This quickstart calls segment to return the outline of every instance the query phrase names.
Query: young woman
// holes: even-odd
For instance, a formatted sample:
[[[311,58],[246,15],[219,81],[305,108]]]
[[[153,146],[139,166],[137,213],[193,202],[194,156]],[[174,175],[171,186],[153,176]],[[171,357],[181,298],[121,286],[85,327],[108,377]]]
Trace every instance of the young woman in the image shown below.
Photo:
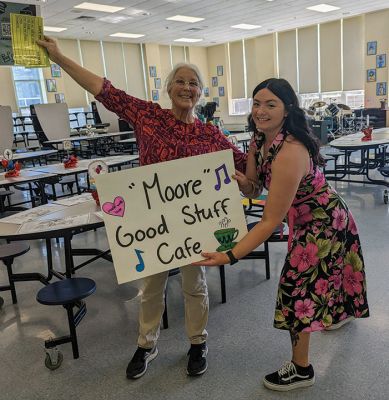
[[[282,222],[287,217],[289,229],[288,251],[280,278],[275,312],[274,327],[290,331],[292,346],[292,360],[288,361],[277,371],[264,377],[264,385],[270,389],[281,391],[313,385],[315,380],[313,367],[309,362],[309,341],[311,332],[341,325],[350,318],[368,317],[369,313],[366,295],[366,287],[363,258],[356,226],[352,215],[344,201],[327,182],[319,167],[321,160],[318,143],[310,133],[303,111],[299,106],[297,96],[288,82],[283,79],[268,79],[254,88],[252,113],[250,119],[254,133],[250,148],[245,175],[237,171],[235,176],[243,193],[249,197],[257,197],[263,186],[269,191],[262,220],[228,253],[202,253],[206,259],[193,265],[215,266],[235,262],[263,243]]]

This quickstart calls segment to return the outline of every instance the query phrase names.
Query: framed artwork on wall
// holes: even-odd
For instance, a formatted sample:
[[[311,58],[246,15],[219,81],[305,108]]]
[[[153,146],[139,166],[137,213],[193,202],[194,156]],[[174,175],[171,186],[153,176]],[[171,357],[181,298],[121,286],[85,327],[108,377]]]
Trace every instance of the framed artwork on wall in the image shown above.
[[[54,79],[46,79],[46,84],[47,92],[56,92],[57,90],[56,80]]]
[[[204,87],[203,91],[204,95],[204,97],[209,97],[209,88],[208,87]]]
[[[376,95],[379,96],[385,96],[387,93],[387,82],[377,82],[376,85]]]
[[[161,78],[154,78],[154,81],[155,89],[161,89]]]
[[[51,75],[53,78],[56,77],[61,77],[61,67],[57,64],[51,64]]]
[[[150,77],[157,77],[156,66],[149,66],[149,71]]]
[[[157,90],[152,90],[152,100],[154,101],[158,101],[159,99],[159,91]]]
[[[214,101],[217,105],[218,108],[219,106],[219,97],[213,97],[213,103]]]
[[[218,90],[219,96],[222,97],[225,95],[224,87],[219,87]]]
[[[212,85],[213,87],[217,87],[218,85],[218,77],[216,76],[217,77],[212,77]]]
[[[367,72],[367,82],[375,82],[376,80],[376,69],[368,69]]]
[[[377,41],[370,41],[372,42],[367,42],[367,55],[376,55],[377,51]]]
[[[224,66],[220,65],[218,66],[217,67],[217,75],[219,76],[223,76],[223,67]]]
[[[62,93],[55,93],[55,99],[56,103],[64,103],[65,101],[64,94]]]
[[[376,56],[376,68],[382,68],[386,67],[386,54],[380,54]]]

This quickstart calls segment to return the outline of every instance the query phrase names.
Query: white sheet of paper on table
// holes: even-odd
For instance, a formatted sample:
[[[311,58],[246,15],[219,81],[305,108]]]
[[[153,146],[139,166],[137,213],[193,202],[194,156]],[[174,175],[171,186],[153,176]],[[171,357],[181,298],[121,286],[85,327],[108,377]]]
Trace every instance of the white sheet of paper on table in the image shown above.
[[[26,223],[34,220],[40,216],[45,215],[59,211],[65,208],[64,206],[55,204],[47,204],[37,208],[33,208],[25,211],[20,212],[16,214],[0,219],[0,221],[5,223],[20,224]]]
[[[57,204],[64,206],[73,206],[75,205],[84,203],[88,201],[93,200],[91,193],[84,193],[78,196],[75,196],[64,199],[57,200],[52,203]]]
[[[40,221],[36,221],[24,223],[21,225],[18,231],[19,234],[36,232],[39,231],[45,231],[54,230],[72,227],[88,224],[89,220],[89,214],[85,214],[83,215],[66,217],[66,218],[50,220]]]

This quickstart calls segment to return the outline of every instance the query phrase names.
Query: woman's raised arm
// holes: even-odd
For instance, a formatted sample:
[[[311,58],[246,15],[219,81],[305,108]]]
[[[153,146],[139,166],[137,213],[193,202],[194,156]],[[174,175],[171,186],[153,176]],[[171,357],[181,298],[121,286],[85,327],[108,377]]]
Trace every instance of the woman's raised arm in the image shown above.
[[[44,40],[38,40],[37,43],[48,51],[49,58],[54,62],[61,66],[74,80],[86,90],[95,96],[100,93],[103,86],[103,77],[101,77],[84,68],[69,58],[62,54],[55,39],[45,36],[44,35]]]

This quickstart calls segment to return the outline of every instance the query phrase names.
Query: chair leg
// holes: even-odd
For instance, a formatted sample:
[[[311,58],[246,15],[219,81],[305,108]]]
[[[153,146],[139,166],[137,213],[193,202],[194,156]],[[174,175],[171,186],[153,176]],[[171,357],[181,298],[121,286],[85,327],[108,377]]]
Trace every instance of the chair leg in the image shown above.
[[[75,359],[79,358],[79,353],[77,339],[76,330],[76,326],[74,320],[73,310],[74,304],[68,304],[63,306],[67,309],[68,320],[70,333],[70,338],[72,345],[73,354],[73,358]]]
[[[5,261],[5,262],[7,269],[9,281],[9,284],[11,292],[12,300],[13,304],[15,304],[17,303],[17,299],[15,285],[13,276],[12,267],[13,259]]]
[[[226,303],[226,294],[225,275],[225,267],[224,265],[220,265],[219,267],[219,271],[221,284],[221,290],[222,304]]]
[[[269,280],[270,278],[270,264],[269,247],[269,242],[267,241],[264,242],[265,252],[265,261],[266,279]]]
[[[167,293],[165,289],[165,293],[164,300],[165,306],[163,316],[163,327],[164,329],[168,329],[168,321],[167,306],[167,302],[166,297],[167,299]]]

